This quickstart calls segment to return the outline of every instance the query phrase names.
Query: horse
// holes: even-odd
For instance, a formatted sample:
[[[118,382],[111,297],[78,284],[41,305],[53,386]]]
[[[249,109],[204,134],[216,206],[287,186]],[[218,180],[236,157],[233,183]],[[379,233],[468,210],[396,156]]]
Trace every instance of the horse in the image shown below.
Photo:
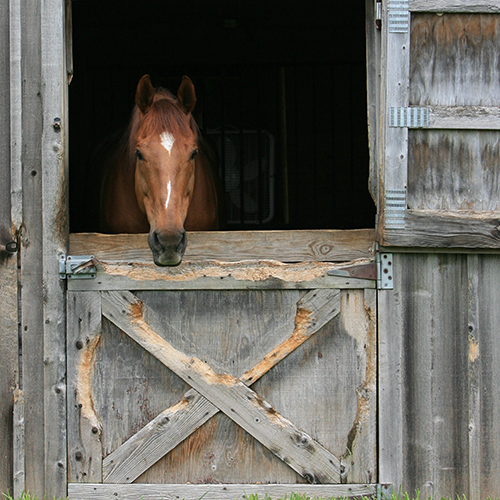
[[[144,75],[138,83],[135,98],[135,104],[129,125],[114,150],[103,154],[103,167],[100,194],[100,231],[106,233],[148,233],[148,243],[152,252],[154,263],[159,266],[175,266],[181,263],[187,244],[186,231],[216,230],[221,228],[223,221],[223,190],[218,176],[217,153],[202,135],[192,115],[196,100],[194,85],[187,75],[182,78],[176,97],[167,90],[154,88],[148,75]]]

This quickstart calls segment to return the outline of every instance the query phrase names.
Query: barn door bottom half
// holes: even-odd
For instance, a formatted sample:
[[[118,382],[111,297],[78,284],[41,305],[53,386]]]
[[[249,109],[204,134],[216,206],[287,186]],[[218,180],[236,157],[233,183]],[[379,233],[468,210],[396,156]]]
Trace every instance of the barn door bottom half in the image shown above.
[[[376,488],[376,293],[374,280],[355,278],[331,263],[278,264],[274,262],[214,263],[184,263],[176,269],[161,269],[146,263],[111,263],[97,260],[97,278],[68,281],[68,410],[69,498],[220,498],[236,499],[254,493],[275,498],[295,492],[326,497],[337,496],[374,495]]]

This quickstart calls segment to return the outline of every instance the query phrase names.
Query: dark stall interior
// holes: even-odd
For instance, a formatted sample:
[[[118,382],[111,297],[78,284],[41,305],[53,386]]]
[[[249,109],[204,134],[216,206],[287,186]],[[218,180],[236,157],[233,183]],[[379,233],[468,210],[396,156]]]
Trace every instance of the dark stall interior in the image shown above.
[[[368,153],[366,87],[366,58],[364,1],[332,2],[313,0],[306,2],[222,0],[163,0],[129,1],[86,0],[72,2],[74,75],[70,87],[70,223],[72,232],[96,231],[95,201],[90,194],[95,187],[90,150],[105,136],[128,122],[138,80],[143,74],[150,73],[154,85],[166,87],[175,94],[183,74],[189,75],[195,84],[198,101],[194,114],[201,129],[212,138],[219,150],[228,208],[228,229],[348,229],[374,227],[375,208],[368,191]]]

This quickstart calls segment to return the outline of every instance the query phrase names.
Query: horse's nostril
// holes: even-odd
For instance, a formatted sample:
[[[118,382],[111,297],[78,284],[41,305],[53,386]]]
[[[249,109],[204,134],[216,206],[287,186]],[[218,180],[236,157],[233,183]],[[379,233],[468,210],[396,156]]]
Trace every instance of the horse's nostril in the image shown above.
[[[186,240],[186,233],[184,229],[180,230],[180,231],[172,233],[168,232],[164,232],[156,230],[151,233],[153,246],[158,247],[165,249],[170,249],[174,250],[181,252],[185,249],[187,241]]]

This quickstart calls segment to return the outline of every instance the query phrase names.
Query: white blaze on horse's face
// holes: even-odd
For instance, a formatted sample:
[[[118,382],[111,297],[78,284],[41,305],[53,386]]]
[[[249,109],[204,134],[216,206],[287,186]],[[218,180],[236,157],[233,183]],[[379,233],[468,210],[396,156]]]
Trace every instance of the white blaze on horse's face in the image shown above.
[[[165,209],[169,210],[168,209],[169,203],[170,201],[172,185],[171,187],[171,182],[169,179],[167,186],[167,198],[165,204]]]
[[[164,131],[160,136],[161,143],[166,150],[167,150],[170,155],[175,142],[175,138],[172,134],[167,131]]]

